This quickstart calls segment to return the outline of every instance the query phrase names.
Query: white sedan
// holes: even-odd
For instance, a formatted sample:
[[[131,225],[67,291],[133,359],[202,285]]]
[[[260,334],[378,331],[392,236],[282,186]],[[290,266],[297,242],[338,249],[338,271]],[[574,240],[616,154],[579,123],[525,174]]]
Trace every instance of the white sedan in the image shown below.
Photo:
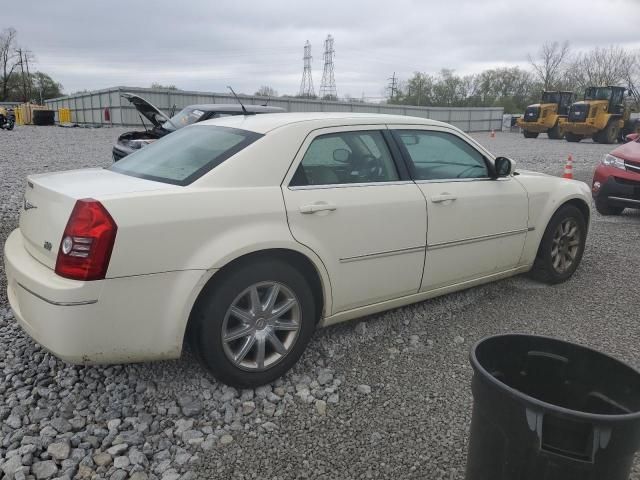
[[[299,359],[315,328],[371,314],[528,271],[550,284],[566,280],[575,272],[583,254],[590,216],[590,189],[583,183],[514,169],[511,159],[495,157],[470,137],[448,124],[413,117],[366,114],[316,113],[231,117],[203,122],[177,131],[105,169],[88,169],[28,176],[19,227],[8,237],[4,249],[9,301],[19,323],[36,341],[62,359],[76,363],[132,362],[179,357],[187,339],[203,363],[222,381],[239,387],[268,383],[285,372]]]

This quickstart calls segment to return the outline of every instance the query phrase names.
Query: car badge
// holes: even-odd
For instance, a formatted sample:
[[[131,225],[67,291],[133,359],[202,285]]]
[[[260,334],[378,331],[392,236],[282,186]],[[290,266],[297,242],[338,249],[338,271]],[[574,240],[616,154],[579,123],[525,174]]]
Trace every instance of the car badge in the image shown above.
[[[47,241],[45,241],[44,244],[44,248],[49,251],[51,251],[52,247],[52,246],[51,242]]]

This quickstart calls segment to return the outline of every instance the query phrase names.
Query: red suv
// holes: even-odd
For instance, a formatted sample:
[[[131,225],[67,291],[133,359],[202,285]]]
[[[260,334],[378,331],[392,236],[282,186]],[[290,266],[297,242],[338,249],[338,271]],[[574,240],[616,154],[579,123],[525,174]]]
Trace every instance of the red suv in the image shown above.
[[[598,212],[604,215],[620,215],[625,208],[640,209],[640,137],[636,134],[627,135],[628,142],[618,147],[605,156],[595,169],[592,186],[592,193]]]

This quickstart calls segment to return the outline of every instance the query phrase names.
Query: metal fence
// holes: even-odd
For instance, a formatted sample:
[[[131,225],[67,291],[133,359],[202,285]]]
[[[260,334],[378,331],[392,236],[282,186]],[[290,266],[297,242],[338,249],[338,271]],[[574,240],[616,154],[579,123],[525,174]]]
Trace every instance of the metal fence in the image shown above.
[[[237,103],[233,95],[216,93],[132,87],[114,87],[106,89],[72,95],[44,101],[47,106],[56,111],[56,122],[58,109],[67,108],[71,110],[73,123],[121,126],[140,126],[141,122],[138,113],[128,101],[119,95],[124,92],[130,92],[141,96],[167,114],[175,106],[177,111],[186,106],[196,104],[225,103]],[[450,107],[421,107],[366,103],[353,103],[277,97],[269,99],[269,105],[283,108],[289,112],[349,112],[394,114],[414,116],[447,122],[467,132],[480,131],[500,130],[502,125],[503,107],[462,108]],[[266,102],[266,97],[247,96],[241,95],[242,103],[260,105]]]

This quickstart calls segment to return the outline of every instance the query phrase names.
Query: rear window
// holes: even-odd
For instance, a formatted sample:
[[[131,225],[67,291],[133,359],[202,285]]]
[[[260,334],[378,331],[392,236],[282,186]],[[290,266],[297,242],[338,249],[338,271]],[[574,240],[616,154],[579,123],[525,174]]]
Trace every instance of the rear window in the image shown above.
[[[116,172],[145,179],[178,185],[188,185],[230,157],[242,150],[263,135],[257,133],[228,127],[198,125],[181,129],[166,136],[127,156],[112,165],[109,169]]]

